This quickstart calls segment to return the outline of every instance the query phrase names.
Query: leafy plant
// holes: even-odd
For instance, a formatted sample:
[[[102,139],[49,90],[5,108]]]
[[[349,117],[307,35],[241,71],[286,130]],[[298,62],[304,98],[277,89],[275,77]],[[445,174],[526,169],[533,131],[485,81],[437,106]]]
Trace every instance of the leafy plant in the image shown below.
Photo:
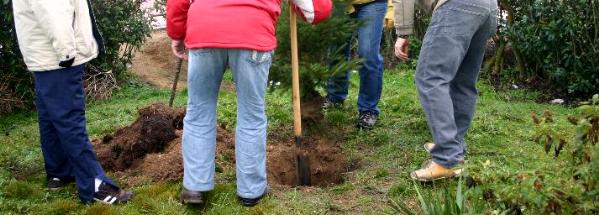
[[[298,22],[298,42],[300,65],[300,87],[302,99],[306,101],[313,101],[318,100],[322,97],[317,90],[320,87],[324,87],[328,78],[334,75],[354,69],[355,69],[361,64],[361,60],[357,59],[348,60],[345,54],[347,49],[346,44],[352,36],[358,27],[360,23],[343,13],[345,4],[342,0],[335,0],[334,3],[335,8],[334,13],[329,19],[317,25],[311,25],[304,22]],[[271,83],[280,83],[281,88],[291,88],[291,61],[289,25],[289,16],[286,4],[279,19],[277,30],[277,34],[278,46],[270,73],[269,78]]]
[[[450,193],[450,189],[448,187],[444,187],[442,192],[434,192],[426,196],[423,195],[415,181],[414,183],[414,187],[417,193],[421,212],[410,208],[398,199],[390,199],[390,205],[393,210],[393,213],[398,214],[403,214],[412,215],[416,214],[435,215],[450,215],[473,214],[483,214],[484,208],[466,201],[466,198],[463,191],[463,177],[460,177],[455,193]]]
[[[506,177],[498,178],[495,174],[485,180],[500,182],[495,188],[496,197],[489,201],[498,208],[514,211],[520,211],[525,208],[533,213],[558,214],[590,214],[599,213],[598,209],[599,191],[598,185],[599,179],[599,147],[597,147],[597,134],[599,134],[599,95],[595,95],[590,101],[582,104],[579,108],[578,116],[568,116],[568,121],[577,126],[575,134],[568,133],[569,130],[557,126],[555,122],[556,118],[550,111],[545,110],[541,116],[533,112],[532,119],[535,125],[534,132],[535,142],[544,146],[545,153],[555,152],[553,156],[555,160],[551,164],[539,165],[534,170],[520,172],[512,177]],[[569,151],[572,153],[559,153],[563,151]],[[560,160],[564,155],[569,157]]]
[[[506,74],[505,84],[516,82],[522,82],[555,93],[585,97],[593,93],[599,86],[599,44],[595,41],[599,41],[599,3],[595,0],[565,1],[541,0],[528,1],[506,0],[500,0],[500,6],[506,19],[502,20],[499,36],[496,40],[498,46],[495,55],[487,65],[486,73],[496,76]],[[513,55],[516,60],[515,65],[511,65],[503,61],[505,55]],[[515,72],[503,73],[502,67],[515,66]]]
[[[540,118],[535,112],[530,113],[533,121],[536,125],[535,130],[535,141],[536,143],[544,145],[545,152],[549,153],[553,146],[555,154],[555,157],[558,157],[561,151],[566,143],[564,131],[557,127],[553,118],[553,114],[549,111],[545,110]]]
[[[599,199],[599,160],[599,148],[597,144],[599,137],[599,94],[595,94],[590,101],[582,103],[579,109],[581,111],[580,118],[574,117],[572,116],[568,118],[570,122],[576,126],[576,133],[575,138],[577,143],[573,151],[573,165],[580,167],[576,169],[574,177],[578,180],[581,181],[590,198]]]

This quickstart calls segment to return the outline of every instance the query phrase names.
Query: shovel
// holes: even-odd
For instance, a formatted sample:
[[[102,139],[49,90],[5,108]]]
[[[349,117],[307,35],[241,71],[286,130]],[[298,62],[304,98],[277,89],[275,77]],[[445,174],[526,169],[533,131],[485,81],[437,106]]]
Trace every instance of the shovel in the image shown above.
[[[175,78],[172,86],[171,95],[169,101],[169,107],[173,107],[173,103],[176,95],[177,86],[179,79],[181,71],[182,65],[182,59],[178,58],[177,64],[176,66],[177,70],[175,74]]]
[[[292,82],[292,89],[294,120],[294,132],[295,140],[298,181],[300,186],[306,186],[311,184],[311,173],[309,163],[309,159],[302,152],[303,145],[302,142],[301,109],[299,79],[299,65],[298,52],[297,29],[297,18],[293,11],[293,8],[290,2],[289,6],[290,22],[291,50]]]

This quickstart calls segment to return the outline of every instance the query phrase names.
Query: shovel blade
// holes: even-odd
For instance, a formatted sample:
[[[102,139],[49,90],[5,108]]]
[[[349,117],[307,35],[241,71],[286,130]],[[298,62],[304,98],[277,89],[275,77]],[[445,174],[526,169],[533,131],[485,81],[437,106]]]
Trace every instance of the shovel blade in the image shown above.
[[[298,178],[298,182],[300,186],[307,186],[311,185],[311,174],[310,167],[309,158],[302,153],[303,144],[302,143],[302,139],[299,135],[295,137],[296,154],[297,172]]]
[[[311,184],[311,174],[309,162],[309,158],[305,156],[301,155],[297,155],[296,157],[297,163],[298,177],[298,181],[300,186],[310,186]]]

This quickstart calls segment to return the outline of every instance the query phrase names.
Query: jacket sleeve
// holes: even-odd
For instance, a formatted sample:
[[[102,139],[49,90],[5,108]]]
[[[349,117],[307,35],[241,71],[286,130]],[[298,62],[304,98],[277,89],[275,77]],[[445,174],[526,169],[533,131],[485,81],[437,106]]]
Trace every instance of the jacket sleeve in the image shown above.
[[[186,27],[187,19],[187,15],[190,5],[190,0],[167,0],[167,33],[170,38],[174,40],[185,40],[187,25]]]
[[[303,20],[311,24],[316,24],[325,20],[331,15],[332,11],[332,0],[293,0],[293,5],[294,9],[300,16]]]
[[[52,42],[53,47],[60,62],[70,60],[76,56],[75,36],[73,24],[75,17],[74,7],[70,0],[33,0],[31,3],[31,9],[33,12],[35,18],[39,24],[39,27],[45,31]]]
[[[414,10],[415,0],[393,0],[394,10],[395,26],[397,35],[410,35],[413,33],[414,19]]]

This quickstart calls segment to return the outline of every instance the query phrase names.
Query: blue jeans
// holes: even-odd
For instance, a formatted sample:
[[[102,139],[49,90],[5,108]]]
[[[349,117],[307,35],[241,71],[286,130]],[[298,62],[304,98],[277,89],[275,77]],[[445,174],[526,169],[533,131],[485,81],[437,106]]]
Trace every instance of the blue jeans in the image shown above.
[[[384,61],[380,51],[380,47],[383,29],[383,22],[387,9],[387,1],[378,1],[367,4],[356,6],[356,12],[351,16],[365,23],[357,31],[358,43],[358,56],[364,60],[362,67],[359,69],[360,81],[360,86],[357,107],[360,113],[368,112],[378,115],[380,111],[378,105],[382,93]],[[330,78],[327,83],[327,99],[335,103],[340,103],[346,100],[348,95],[349,77],[349,71],[344,73]],[[349,41],[346,52],[348,59],[351,57],[351,45],[352,37]]]
[[[466,148],[464,137],[469,127],[473,117],[478,93],[476,88],[476,84],[483,59],[487,41],[497,29],[497,14],[498,8],[496,0],[454,0],[446,3],[435,11],[423,42],[416,73],[416,83],[421,103],[426,114],[428,123],[436,146],[431,151],[433,161],[445,167],[453,167],[463,158]]]
[[[266,138],[267,120],[265,112],[265,93],[268,75],[274,53],[235,49],[192,49],[190,53],[188,75],[188,100],[187,111],[184,121],[182,152],[184,165],[184,174],[183,185],[187,190],[204,192],[214,189],[214,183],[216,138],[216,111],[217,99],[223,75],[228,65],[232,69],[237,95],[237,121],[235,143],[237,195],[244,198],[255,198],[262,195],[267,186],[266,159]]]
[[[42,72],[34,72],[35,82],[36,104],[38,115],[40,135],[40,139],[44,160],[46,173],[48,178],[59,178],[66,181],[75,179],[81,201],[85,203],[91,203],[95,189],[94,182],[96,177],[116,187],[115,183],[108,178],[98,161],[89,140],[86,128],[85,105],[85,97],[83,89],[83,75],[84,65]]]

